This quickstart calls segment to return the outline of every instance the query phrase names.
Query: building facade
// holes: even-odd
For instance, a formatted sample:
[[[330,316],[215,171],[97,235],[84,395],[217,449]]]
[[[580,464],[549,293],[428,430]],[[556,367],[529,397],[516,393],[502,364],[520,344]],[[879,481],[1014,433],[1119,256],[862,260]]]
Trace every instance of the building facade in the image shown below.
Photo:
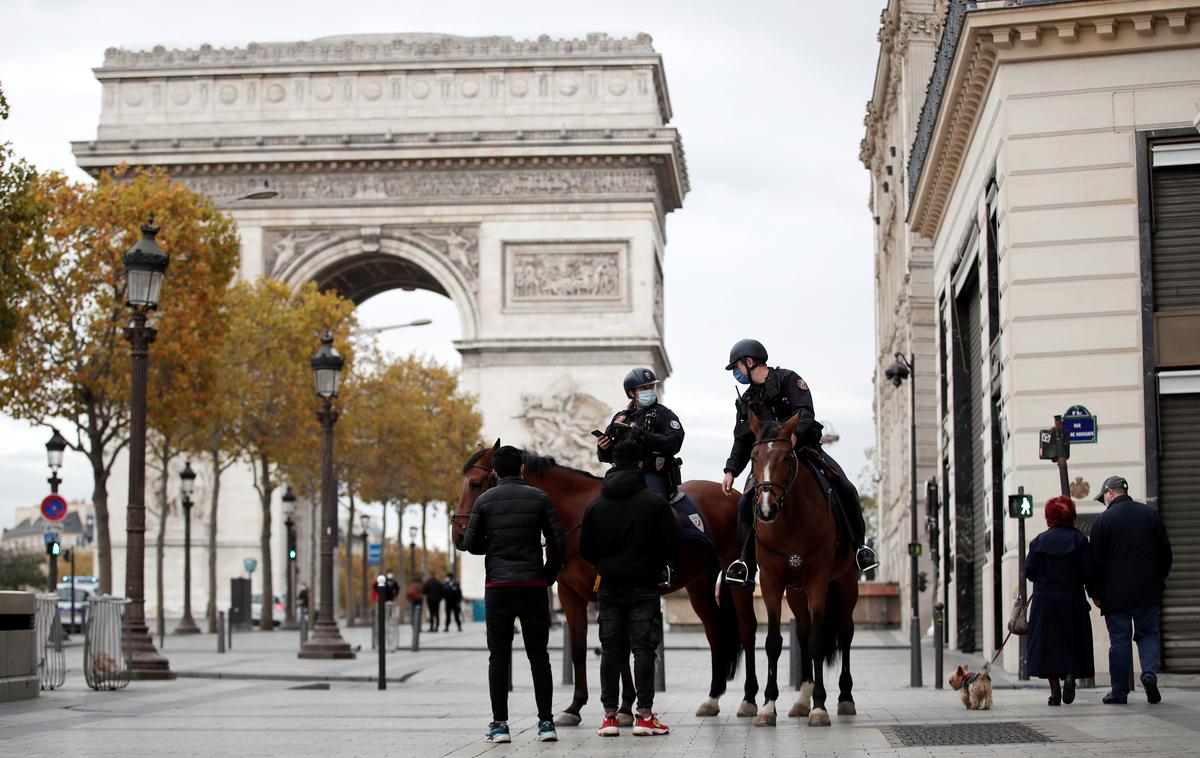
[[[681,206],[689,187],[681,139],[674,126],[663,64],[647,34],[621,40],[600,33],[572,39],[373,34],[219,49],[128,51],[111,48],[97,71],[103,106],[96,138],[72,144],[79,166],[94,174],[120,165],[157,166],[228,207],[242,236],[241,277],[271,277],[297,287],[310,281],[359,303],[386,290],[421,288],[452,299],[461,320],[462,384],[478,397],[485,437],[536,448],[574,466],[594,467],[594,439],[589,435],[624,398],[613,389],[631,365],[651,366],[665,379],[672,369],[664,347],[663,282],[667,214]],[[249,471],[231,470],[221,489],[219,604],[245,558],[255,556],[260,528]],[[482,562],[464,559],[463,593],[482,598]],[[116,576],[123,568],[123,511],[116,508],[112,522]],[[168,527],[170,571],[177,577],[182,530],[177,520]],[[312,511],[302,504],[298,511],[301,547],[311,543]],[[284,554],[282,520],[276,505],[276,556]],[[112,502],[123,502],[123,478],[114,470]],[[309,576],[310,551],[301,550],[301,575]],[[179,608],[179,593],[171,592],[165,604]],[[265,186],[272,197],[253,199]]]
[[[1165,670],[1200,671],[1200,529],[1200,303],[1200,135],[1196,131],[1200,94],[1200,4],[1175,0],[973,2],[951,1],[906,171],[907,225],[912,235],[931,242],[936,354],[937,480],[946,510],[949,549],[944,561],[949,645],[988,658],[1001,642],[1018,579],[1017,521],[1006,516],[1006,498],[1024,488],[1038,503],[1026,539],[1045,529],[1040,504],[1060,492],[1059,470],[1038,456],[1039,432],[1064,413],[1080,421],[1078,438],[1071,448],[1069,482],[1085,532],[1102,506],[1091,499],[1107,475],[1127,477],[1134,496],[1161,510],[1177,555],[1162,603]],[[1105,626],[1097,612],[1092,621],[1098,672],[1107,670]],[[1010,644],[1001,661],[1007,670],[1017,670],[1018,648]]]

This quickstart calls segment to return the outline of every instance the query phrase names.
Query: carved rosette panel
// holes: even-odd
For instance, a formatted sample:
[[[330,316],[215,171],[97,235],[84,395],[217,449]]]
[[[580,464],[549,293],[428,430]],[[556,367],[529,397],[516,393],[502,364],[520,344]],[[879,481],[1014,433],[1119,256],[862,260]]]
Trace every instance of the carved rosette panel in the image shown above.
[[[578,391],[570,377],[565,375],[540,393],[523,395],[521,399],[522,412],[518,417],[526,423],[529,439],[529,448],[537,453],[554,456],[559,463],[600,474],[604,466],[596,460],[595,438],[590,433],[592,429],[604,427],[611,412],[601,401],[589,394]]]
[[[267,276],[278,277],[292,265],[319,250],[351,241],[359,241],[363,253],[377,253],[382,247],[381,240],[395,240],[412,244],[438,255],[458,271],[473,290],[477,288],[479,267],[478,226],[431,225],[414,227],[402,226],[366,227],[302,228],[273,228],[264,230],[263,240],[264,271]]]
[[[612,241],[558,241],[506,243],[504,247],[505,289],[505,310],[530,310],[545,311],[614,310],[628,308],[629,289],[628,285],[629,245],[627,240]]]

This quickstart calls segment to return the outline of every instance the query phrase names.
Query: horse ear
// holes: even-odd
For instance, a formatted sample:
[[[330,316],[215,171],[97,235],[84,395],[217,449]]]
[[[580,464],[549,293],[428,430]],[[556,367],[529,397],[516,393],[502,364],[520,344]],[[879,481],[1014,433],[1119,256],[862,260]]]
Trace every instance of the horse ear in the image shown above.
[[[781,428],[781,436],[788,437],[794,434],[800,419],[800,415],[798,411],[790,417],[783,425]]]
[[[499,449],[500,445],[501,447],[501,442],[500,438],[497,438],[492,448],[493,453],[494,452]]]
[[[753,410],[749,410],[748,415],[748,419],[756,440],[761,433],[763,427],[763,423],[757,414]]]

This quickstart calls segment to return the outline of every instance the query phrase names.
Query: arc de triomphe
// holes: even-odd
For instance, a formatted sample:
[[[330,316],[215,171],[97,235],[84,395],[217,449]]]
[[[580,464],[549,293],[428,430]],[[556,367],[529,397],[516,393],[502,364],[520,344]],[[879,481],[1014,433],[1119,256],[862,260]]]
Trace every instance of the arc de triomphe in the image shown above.
[[[663,64],[646,34],[622,40],[598,33],[576,40],[381,34],[325,38],[307,42],[251,44],[243,48],[133,51],[110,48],[96,74],[102,86],[102,110],[96,139],[72,144],[79,166],[93,174],[123,164],[162,167],[200,192],[223,198],[244,196],[266,185],[275,196],[230,204],[242,238],[242,277],[270,276],[296,286],[312,280],[358,303],[389,289],[427,289],[451,298],[461,318],[462,384],[479,397],[486,436],[534,446],[575,465],[591,465],[594,441],[588,434],[622,398],[618,381],[631,365],[649,365],[666,377],[671,368],[663,343],[663,266],[666,214],[680,207],[689,185],[680,137],[673,127]]]

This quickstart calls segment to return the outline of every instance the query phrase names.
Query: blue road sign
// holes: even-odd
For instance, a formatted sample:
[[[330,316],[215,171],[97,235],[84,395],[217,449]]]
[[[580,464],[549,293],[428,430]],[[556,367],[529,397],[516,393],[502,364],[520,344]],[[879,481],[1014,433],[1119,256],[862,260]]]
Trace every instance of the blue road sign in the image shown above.
[[[48,521],[56,521],[60,520],[66,515],[67,509],[67,503],[59,494],[52,494],[45,497],[42,502],[40,508],[43,515]]]
[[[1063,428],[1069,435],[1071,444],[1089,444],[1097,442],[1098,434],[1098,426],[1096,417],[1085,407],[1081,405],[1072,405],[1063,416]]]
[[[372,544],[368,544],[368,564],[377,564],[381,563],[382,555],[381,545],[377,543]]]

